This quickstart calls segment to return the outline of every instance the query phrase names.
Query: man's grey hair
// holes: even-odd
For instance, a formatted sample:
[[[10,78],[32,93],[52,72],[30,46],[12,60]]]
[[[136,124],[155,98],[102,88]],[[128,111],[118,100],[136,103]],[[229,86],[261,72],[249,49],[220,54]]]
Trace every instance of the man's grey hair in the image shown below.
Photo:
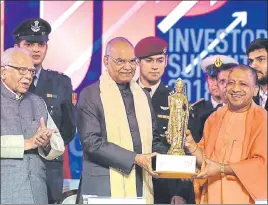
[[[105,55],[109,55],[110,53],[110,51],[113,45],[113,43],[118,42],[123,42],[127,43],[131,46],[134,47],[131,42],[127,39],[123,37],[116,37],[114,38],[109,41],[108,42],[106,46],[105,53]]]
[[[31,55],[29,51],[25,49],[21,48],[13,47],[14,48],[10,48],[4,51],[1,55],[1,67],[4,66],[8,65],[12,62],[12,58],[17,55],[22,53],[30,56],[28,57],[31,57]]]

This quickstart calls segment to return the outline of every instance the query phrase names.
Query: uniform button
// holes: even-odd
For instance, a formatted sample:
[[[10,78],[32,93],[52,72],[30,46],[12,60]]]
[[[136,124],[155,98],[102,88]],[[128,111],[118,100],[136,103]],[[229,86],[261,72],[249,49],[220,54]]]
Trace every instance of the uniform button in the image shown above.
[[[134,150],[136,151],[137,150],[137,146],[134,146]]]
[[[134,129],[132,128],[129,130],[132,132],[134,132]]]

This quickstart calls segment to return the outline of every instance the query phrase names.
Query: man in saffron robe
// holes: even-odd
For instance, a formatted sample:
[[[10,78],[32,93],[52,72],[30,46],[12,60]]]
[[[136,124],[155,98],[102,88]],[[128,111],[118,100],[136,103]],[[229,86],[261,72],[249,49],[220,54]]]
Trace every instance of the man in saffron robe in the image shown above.
[[[216,204],[225,203],[227,204],[232,203],[247,204],[252,203],[256,200],[267,200],[267,111],[263,108],[255,104],[252,98],[258,91],[256,72],[250,67],[243,65],[239,65],[230,72],[226,88],[226,93],[228,101],[228,105],[220,108],[210,116],[206,122],[202,140],[197,145],[193,139],[191,133],[187,131],[185,146],[191,154],[197,157],[197,166],[202,168],[195,181],[199,186],[195,186],[196,198],[196,203],[212,203]]]

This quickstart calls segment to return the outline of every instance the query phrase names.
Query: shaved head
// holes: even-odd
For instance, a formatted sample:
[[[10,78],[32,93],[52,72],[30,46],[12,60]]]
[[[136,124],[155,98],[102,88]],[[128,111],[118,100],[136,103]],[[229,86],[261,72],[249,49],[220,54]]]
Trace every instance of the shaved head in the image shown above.
[[[107,43],[105,51],[105,55],[111,55],[111,50],[116,44],[120,44],[124,43],[125,45],[125,43],[129,45],[133,48],[134,48],[134,47],[131,42],[127,39],[123,37],[116,37],[112,39]]]

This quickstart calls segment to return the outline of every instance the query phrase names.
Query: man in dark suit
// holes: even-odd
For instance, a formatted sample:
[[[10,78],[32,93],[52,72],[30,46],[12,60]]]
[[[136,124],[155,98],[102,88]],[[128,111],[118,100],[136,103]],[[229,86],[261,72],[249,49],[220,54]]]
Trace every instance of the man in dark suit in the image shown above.
[[[122,37],[118,37],[111,40],[107,43],[105,54],[103,62],[107,70],[103,72],[99,81],[85,88],[80,94],[78,104],[78,131],[83,149],[83,169],[79,187],[77,200],[81,203],[83,195],[92,195],[118,197],[145,197],[147,203],[152,203],[153,195],[151,177],[148,175],[156,176],[151,167],[151,158],[156,155],[150,153],[153,151],[161,153],[166,153],[167,149],[163,146],[157,129],[157,125],[150,98],[149,93],[139,87],[137,83],[132,79],[135,73],[137,60],[134,53],[133,45],[126,39]]]
[[[214,94],[216,92],[210,89],[211,96],[211,100],[209,101],[202,100],[197,102],[193,104],[194,114],[194,118],[190,118],[189,127],[196,142],[199,142],[203,135],[203,129],[206,121],[209,116],[216,110],[227,103],[227,100],[225,94],[225,89],[230,69],[238,65],[238,62],[234,59],[228,56],[222,55],[213,55],[204,59],[201,63],[201,67],[206,73],[209,79],[213,78],[217,87],[217,98],[221,100],[218,102],[214,101],[215,98]],[[210,83],[208,80],[208,87],[211,87]]]
[[[72,102],[72,86],[70,78],[63,74],[61,74],[55,71],[47,70],[43,69],[42,63],[46,55],[47,49],[48,36],[51,31],[51,27],[48,22],[40,18],[36,18],[34,19],[29,19],[21,23],[13,32],[16,40],[15,47],[21,47],[26,49],[31,52],[33,62],[37,72],[32,81],[29,91],[43,98],[46,103],[49,113],[57,126],[66,145],[72,140],[75,134],[74,109]],[[45,161],[47,172],[47,182],[49,203],[53,203],[60,199],[63,187],[63,157],[59,157],[52,161]]]
[[[247,49],[247,53],[249,65],[255,69],[257,71],[259,88],[260,88],[258,94],[254,98],[255,103],[256,103],[264,108],[268,111],[267,91],[268,91],[268,76],[267,72],[268,68],[267,62],[268,63],[267,59],[268,57],[268,39],[266,38],[259,38],[261,39],[257,39],[250,43],[250,44]]]
[[[138,82],[141,87],[147,90],[150,94],[152,98],[152,102],[155,113],[156,114],[158,127],[163,140],[166,147],[169,148],[170,146],[167,142],[165,135],[165,131],[167,130],[169,113],[168,96],[173,92],[171,88],[166,87],[161,81],[161,78],[164,72],[167,65],[167,61],[168,57],[167,52],[168,45],[163,39],[156,37],[152,36],[143,39],[136,44],[135,49],[135,54],[138,59],[140,70],[140,76]],[[194,196],[192,182],[188,181],[183,181],[175,179],[153,179],[154,187],[154,203],[158,204],[163,203],[165,204],[170,203],[173,196],[176,195],[178,199],[177,202],[181,201],[185,203],[194,203]]]

